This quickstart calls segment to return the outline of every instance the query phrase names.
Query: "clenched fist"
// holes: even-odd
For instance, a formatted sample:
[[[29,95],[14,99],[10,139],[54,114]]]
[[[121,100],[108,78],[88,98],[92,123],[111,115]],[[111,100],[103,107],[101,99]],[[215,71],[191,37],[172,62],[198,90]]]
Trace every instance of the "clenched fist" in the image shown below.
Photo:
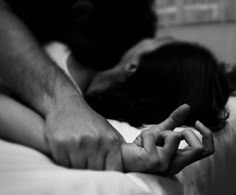
[[[46,119],[45,128],[44,130],[49,149],[55,162],[61,165],[68,167],[81,169],[110,170],[123,171],[121,151],[121,143],[124,141],[121,135],[101,116],[94,111],[84,102],[84,105],[76,106],[61,106],[50,113]]]

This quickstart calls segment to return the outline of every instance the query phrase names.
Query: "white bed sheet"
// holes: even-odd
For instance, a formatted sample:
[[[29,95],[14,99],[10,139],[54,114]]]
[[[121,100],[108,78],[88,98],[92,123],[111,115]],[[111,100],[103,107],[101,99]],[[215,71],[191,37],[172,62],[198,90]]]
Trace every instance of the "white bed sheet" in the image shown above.
[[[35,195],[79,195],[131,195],[129,194],[138,195],[154,194],[159,195],[176,195],[180,194],[191,195],[233,195],[236,191],[236,142],[236,98],[230,98],[229,103],[229,107],[232,112],[228,124],[224,130],[215,135],[216,153],[212,156],[204,160],[197,162],[186,168],[174,178],[170,178],[154,175],[135,173],[129,173],[125,174],[116,172],[102,172],[96,171],[74,170],[67,169],[56,165],[48,158],[42,154],[30,148],[0,140],[0,194],[3,195]],[[139,133],[134,131],[130,135],[125,131],[126,127],[124,125],[122,134],[131,141]]]

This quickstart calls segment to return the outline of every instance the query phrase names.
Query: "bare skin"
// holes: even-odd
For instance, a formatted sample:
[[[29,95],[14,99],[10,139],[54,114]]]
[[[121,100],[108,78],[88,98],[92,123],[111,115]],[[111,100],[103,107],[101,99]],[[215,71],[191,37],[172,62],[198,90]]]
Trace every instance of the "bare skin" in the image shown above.
[[[25,25],[5,6],[4,1],[0,1],[0,59],[1,69],[0,73],[1,83],[9,90],[15,94],[34,109],[38,113],[46,119],[43,127],[45,136],[54,160],[59,164],[67,166],[70,161],[74,168],[91,168],[101,170],[105,169],[118,170],[122,170],[121,163],[121,144],[124,140],[120,135],[103,117],[92,110],[83,99],[75,87],[59,68],[49,59]],[[83,145],[83,147],[76,148],[79,145]],[[110,162],[105,167],[106,161]]]
[[[44,123],[37,127],[43,127],[41,131],[35,133],[30,125],[30,131],[25,131],[26,134],[21,137],[15,137],[15,135],[22,136],[22,134],[9,132],[4,128],[1,133],[3,137],[20,142],[20,140],[26,143],[28,142],[24,137],[38,135],[41,139],[36,138],[34,145],[42,140],[47,143],[39,144],[38,148],[45,144],[47,151],[58,164],[69,167],[82,169],[109,170],[123,171],[127,168],[123,168],[122,157],[122,146],[124,141],[120,134],[100,115],[91,109],[86,103],[70,80],[55,65],[48,57],[41,48],[26,26],[6,7],[4,1],[0,0],[0,61],[1,67],[0,76],[2,85],[22,100],[36,112],[42,116]],[[181,167],[191,163],[192,159],[188,158],[180,161]],[[158,164],[171,160],[164,157],[164,161],[161,157],[154,161]],[[153,167],[153,162],[152,160],[150,166]],[[34,138],[30,141],[34,142]],[[201,148],[201,154],[203,151],[201,146]],[[177,138],[175,142],[179,141]]]
[[[203,136],[205,141],[201,142],[189,128],[180,133],[173,132],[172,130],[183,123],[185,118],[188,114],[190,108],[186,105],[183,105],[173,112],[167,120],[162,123],[142,132],[133,143],[121,143],[121,149],[122,161],[118,167],[122,167],[123,171],[130,171],[167,174],[175,174],[189,164],[207,156],[214,152],[214,147],[211,131],[198,122],[195,127]],[[2,95],[0,98],[0,121],[2,125],[0,129],[0,135],[6,139],[20,143],[34,148],[51,156],[53,155],[50,150],[43,128],[45,125],[45,120],[36,113],[30,109],[9,97]],[[85,93],[87,86],[87,81],[91,79],[91,70],[77,63],[71,55],[67,61],[67,67],[72,76],[74,80],[84,93]],[[114,157],[116,160],[116,153],[113,155],[106,159],[104,169],[113,170],[108,166],[112,165]],[[190,146],[183,151],[178,149],[179,144],[182,139],[185,139]],[[75,151],[79,148],[84,147],[83,142],[79,145],[75,145],[71,144],[71,148]],[[84,163],[84,167],[92,169],[98,169],[95,167],[91,167],[88,161]],[[68,160],[67,167],[74,167],[73,161]],[[89,143],[93,146],[93,142],[87,138]],[[56,149],[61,150],[60,145]],[[96,155],[91,152],[90,150],[90,155]],[[11,118],[11,122],[9,122],[9,118]]]
[[[142,132],[133,143],[130,144],[122,143],[122,153],[124,168],[125,171],[130,171],[145,172],[158,173],[173,174],[178,172],[184,168],[187,165],[211,154],[214,150],[211,131],[198,122],[196,123],[195,128],[200,131],[207,141],[207,144],[200,141],[190,129],[187,129],[180,133],[172,132],[173,129],[184,122],[185,117],[187,117],[189,110],[189,106],[185,105],[180,107],[170,115],[168,119],[162,123]],[[68,71],[76,85],[80,87],[83,93],[86,93],[87,87],[87,81],[91,79],[91,70],[79,63],[70,55],[67,60],[67,63],[63,66],[67,66]],[[179,142],[184,138],[190,146],[183,151],[178,150]],[[119,75],[113,75],[114,79],[119,78]],[[202,155],[203,150],[207,152],[204,152],[206,156]],[[132,53],[132,49],[126,54]],[[53,57],[53,55],[50,55],[50,51],[48,49],[49,55]],[[59,52],[62,57],[63,53]],[[137,47],[139,47],[138,43]]]
[[[165,174],[172,175],[179,172],[186,166],[196,161],[208,156],[214,152],[214,147],[212,135],[209,129],[208,129],[198,121],[194,127],[203,135],[203,143],[190,129],[186,129],[182,132],[173,132],[172,130],[185,120],[184,119],[188,114],[189,108],[186,104],[177,109],[163,122],[147,130],[144,130],[136,139],[133,143],[121,143],[122,158],[123,162],[120,162],[124,172],[137,172]],[[20,143],[36,149],[50,156],[52,155],[51,151],[45,138],[43,129],[45,121],[36,113],[13,99],[4,95],[0,95],[0,120],[1,124],[0,131],[0,136],[5,138],[5,139]],[[182,139],[186,140],[189,146],[182,150],[178,149],[179,144]],[[111,163],[106,161],[106,166]],[[74,167],[71,163],[69,167]],[[8,134],[3,132],[7,130]],[[83,145],[78,146],[76,147],[82,147]]]

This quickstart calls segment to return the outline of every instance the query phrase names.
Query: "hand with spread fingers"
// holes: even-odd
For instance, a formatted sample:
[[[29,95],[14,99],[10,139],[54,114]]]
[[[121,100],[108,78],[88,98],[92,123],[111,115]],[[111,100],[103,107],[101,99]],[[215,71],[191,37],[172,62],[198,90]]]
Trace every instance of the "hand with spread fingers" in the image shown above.
[[[206,157],[210,155],[214,152],[214,147],[213,138],[210,130],[203,125],[199,122],[196,122],[195,127],[203,136],[202,143],[196,135],[195,135],[191,129],[186,129],[181,132],[173,132],[174,129],[182,124],[188,115],[190,108],[188,105],[182,105],[173,112],[165,121],[142,132],[136,139],[133,143],[129,144],[123,144],[122,147],[123,162],[125,171],[138,172],[155,173],[159,173],[171,175],[175,174],[182,170],[183,168],[196,161]],[[189,146],[182,150],[178,148],[181,140],[185,140]]]

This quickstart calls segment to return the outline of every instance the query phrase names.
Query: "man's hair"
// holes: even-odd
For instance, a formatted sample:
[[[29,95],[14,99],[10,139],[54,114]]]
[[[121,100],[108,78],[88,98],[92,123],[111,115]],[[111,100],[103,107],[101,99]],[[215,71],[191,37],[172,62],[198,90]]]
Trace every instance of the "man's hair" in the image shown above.
[[[28,27],[37,39],[37,40],[43,44],[47,43],[49,41],[58,41],[63,42],[73,50],[74,57],[81,63],[88,66],[99,69],[105,69],[115,65],[126,51],[140,40],[154,35],[155,31],[156,17],[152,10],[152,4],[153,0],[61,0],[40,1],[26,0],[5,0],[9,5],[12,10]]]
[[[179,106],[186,103],[190,105],[191,109],[190,115],[185,122],[186,125],[193,125],[198,119],[214,131],[222,128],[228,116],[225,106],[229,96],[229,88],[225,76],[219,67],[219,63],[211,52],[204,47],[197,44],[182,42],[175,42],[169,43],[149,53],[144,54],[141,58],[138,70],[134,75],[130,77],[126,83],[101,95],[99,101],[88,100],[92,107],[106,117],[109,118],[127,122],[134,126],[140,126],[144,124],[156,124],[164,120],[175,109]]]
[[[72,21],[69,30],[68,40],[67,40],[79,62],[88,65],[92,66],[98,69],[106,69],[112,67],[119,61],[121,56],[131,47],[141,40],[148,37],[153,37],[155,32],[156,18],[152,8],[153,0],[78,0],[76,4],[74,5],[72,15]],[[81,19],[81,10],[83,6],[87,9],[91,9],[90,14]]]

